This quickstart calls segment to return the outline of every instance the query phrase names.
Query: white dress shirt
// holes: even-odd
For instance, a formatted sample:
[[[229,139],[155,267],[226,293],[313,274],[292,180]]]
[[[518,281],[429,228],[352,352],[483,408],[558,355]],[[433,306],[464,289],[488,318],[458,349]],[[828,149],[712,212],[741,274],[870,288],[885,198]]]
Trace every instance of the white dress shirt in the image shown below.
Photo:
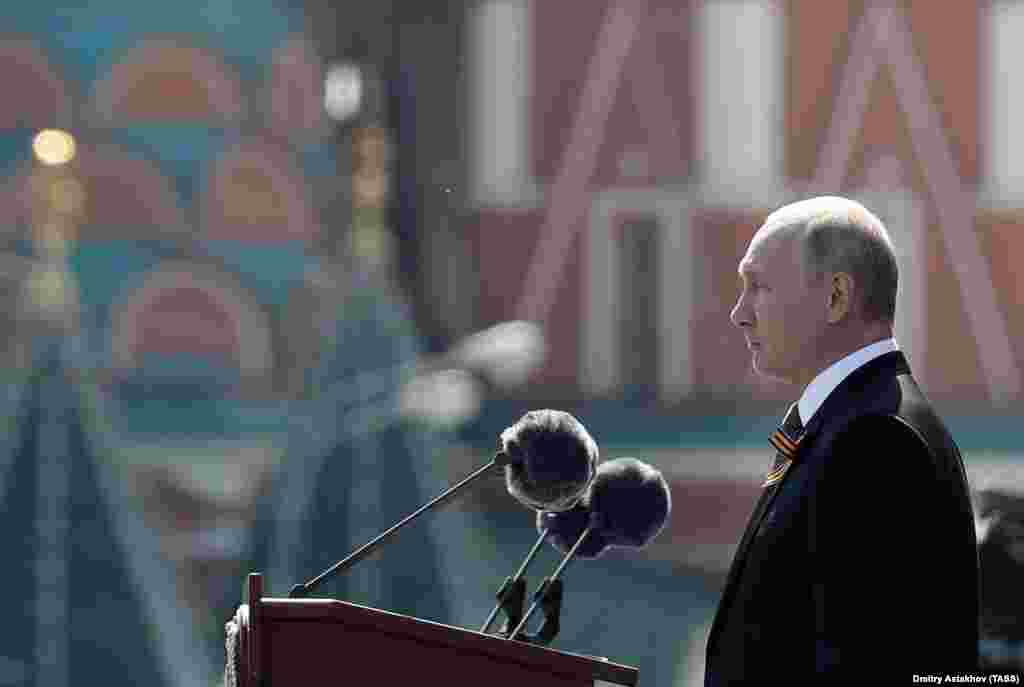
[[[894,338],[889,338],[874,343],[860,349],[835,362],[816,376],[805,389],[798,402],[798,412],[804,427],[808,424],[814,414],[840,383],[853,372],[875,358],[890,352],[900,350]]]

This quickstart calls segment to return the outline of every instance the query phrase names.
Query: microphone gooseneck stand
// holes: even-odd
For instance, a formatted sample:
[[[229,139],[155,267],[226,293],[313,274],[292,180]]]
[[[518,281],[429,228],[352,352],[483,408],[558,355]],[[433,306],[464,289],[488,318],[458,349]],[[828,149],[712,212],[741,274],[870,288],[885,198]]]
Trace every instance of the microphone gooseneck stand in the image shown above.
[[[572,547],[563,558],[553,573],[543,581],[533,595],[533,601],[529,609],[507,637],[511,640],[518,640],[545,645],[550,643],[560,630],[560,615],[563,593],[563,583],[560,577],[566,566],[575,556],[577,551],[597,525],[592,522],[580,535]],[[545,620],[537,632],[532,636],[522,631],[537,608],[541,608],[545,616]],[[541,539],[548,533],[546,529]],[[510,628],[512,619],[510,615]]]
[[[498,452],[492,461],[477,470],[367,543],[314,578],[305,583],[297,584],[289,591],[289,598],[304,598],[324,581],[344,571],[372,553],[385,541],[425,512],[450,500],[464,487],[495,468],[502,468],[511,463],[511,458],[502,452]]]
[[[547,537],[550,530],[546,528],[542,532],[514,575],[506,578],[502,585],[496,593],[498,602],[479,631],[486,634],[500,611],[504,611],[507,619],[506,626],[500,632],[507,635],[510,629],[516,627],[522,618],[526,586],[526,582],[523,576],[527,568],[536,556]]]

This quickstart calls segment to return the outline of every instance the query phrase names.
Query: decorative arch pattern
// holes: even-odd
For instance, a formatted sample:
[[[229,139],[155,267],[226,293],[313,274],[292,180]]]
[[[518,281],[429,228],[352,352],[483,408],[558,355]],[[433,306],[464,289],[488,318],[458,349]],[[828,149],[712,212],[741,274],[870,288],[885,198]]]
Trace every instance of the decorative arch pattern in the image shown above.
[[[238,79],[217,55],[208,50],[188,44],[188,37],[149,38],[131,50],[96,83],[93,95],[93,111],[100,120],[107,123],[151,122],[172,122],[229,123],[237,121],[244,111],[242,89]]]
[[[203,237],[212,240],[234,240],[254,242],[315,241],[319,231],[305,181],[288,152],[268,142],[253,139],[240,142],[227,150],[214,163],[208,175],[202,201]]]
[[[229,361],[238,368],[244,378],[254,380],[267,378],[275,368],[271,322],[268,314],[250,294],[231,276],[211,265],[180,260],[165,261],[145,278],[121,303],[116,303],[112,319],[111,346],[112,363],[115,369],[126,370],[138,367],[144,353],[190,353]]]

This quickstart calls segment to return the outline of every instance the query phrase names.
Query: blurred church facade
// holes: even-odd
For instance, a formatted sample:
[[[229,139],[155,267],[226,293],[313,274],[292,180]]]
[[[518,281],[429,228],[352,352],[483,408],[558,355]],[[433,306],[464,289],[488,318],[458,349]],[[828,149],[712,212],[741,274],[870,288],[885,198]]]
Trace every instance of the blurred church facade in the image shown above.
[[[665,404],[696,398],[750,404],[789,399],[796,391],[760,381],[749,370],[742,340],[727,319],[738,292],[734,266],[766,213],[787,202],[811,195],[838,193],[861,198],[887,222],[903,263],[897,334],[928,394],[959,410],[978,403],[1004,408],[1020,401],[1024,332],[1015,267],[1021,212],[1014,76],[1020,49],[1013,32],[1024,16],[1020,2],[953,3],[937,14],[928,2],[756,0],[667,3],[652,0],[557,3],[495,0],[474,4],[469,163],[476,222],[466,228],[479,262],[481,315],[486,321],[520,313],[546,316],[554,348],[542,382],[599,398],[616,397],[637,384]]]
[[[649,557],[666,565],[649,576],[651,609],[678,589],[677,570],[695,567],[721,573],[755,494],[763,446],[727,466],[717,445],[701,453],[691,446],[748,431],[745,413],[773,415],[796,391],[754,378],[742,338],[727,320],[738,291],[734,269],[751,235],[772,208],[809,194],[844,193],[862,199],[886,220],[904,263],[897,335],[927,393],[949,409],[1013,409],[1021,400],[1024,324],[1017,270],[1024,202],[1015,82],[1024,2],[952,3],[937,13],[929,0],[707,0],[685,3],[656,0],[498,0],[356,3],[194,0],[161,5],[106,1],[20,4],[0,41],[0,297],[3,301],[2,406],[12,431],[0,438],[0,510],[27,563],[7,573],[8,589],[33,589],[20,610],[33,628],[0,651],[0,684],[69,684],[71,665],[109,670],[111,683],[136,684],[156,664],[169,685],[200,684],[216,666],[223,612],[239,600],[231,581],[250,568],[266,570],[276,591],[322,568],[430,495],[464,466],[430,461],[440,442],[403,424],[393,396],[422,356],[493,323],[522,318],[543,324],[550,353],[543,368],[500,409],[607,401],[611,421],[581,417],[603,439],[642,434],[618,413],[625,406],[671,418],[661,449],[646,455],[673,479],[674,519]],[[453,589],[490,581],[487,563],[446,562],[439,527],[330,592],[433,619],[464,623],[480,613]],[[339,62],[362,65],[370,104],[362,115],[341,123],[325,112],[325,75]],[[33,157],[33,139],[46,128],[74,134],[74,160],[50,166]],[[711,593],[685,596],[683,637],[698,636]],[[661,618],[625,646],[657,664],[659,631],[675,621]],[[90,638],[106,608],[112,625],[133,630],[131,657],[118,657],[126,637]],[[579,649],[612,642],[598,611]],[[417,578],[401,577],[410,560],[431,561]]]

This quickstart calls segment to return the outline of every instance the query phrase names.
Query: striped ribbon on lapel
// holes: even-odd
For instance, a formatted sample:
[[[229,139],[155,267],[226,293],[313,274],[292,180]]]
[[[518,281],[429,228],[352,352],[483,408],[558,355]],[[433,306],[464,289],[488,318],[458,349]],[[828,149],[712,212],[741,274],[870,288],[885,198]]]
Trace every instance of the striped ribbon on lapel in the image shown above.
[[[796,458],[797,451],[804,434],[804,428],[798,413],[798,404],[794,403],[790,407],[780,427],[770,436],[769,441],[777,452],[773,465],[766,475],[762,486],[767,487],[778,483],[784,476]]]

